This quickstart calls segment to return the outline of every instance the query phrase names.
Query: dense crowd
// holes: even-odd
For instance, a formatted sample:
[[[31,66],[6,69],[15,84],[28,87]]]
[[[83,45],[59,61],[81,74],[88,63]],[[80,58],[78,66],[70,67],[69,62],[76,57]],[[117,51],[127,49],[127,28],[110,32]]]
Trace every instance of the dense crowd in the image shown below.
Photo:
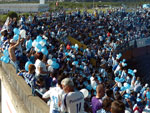
[[[58,113],[62,112],[75,113],[86,113],[84,112],[98,113],[150,113],[150,90],[148,84],[142,84],[139,77],[136,76],[136,69],[128,69],[127,66],[126,60],[122,58],[122,54],[118,52],[119,47],[123,45],[127,46],[129,41],[141,38],[146,38],[150,36],[149,30],[150,24],[150,12],[144,9],[139,9],[131,12],[127,12],[123,9],[107,10],[105,13],[101,11],[99,12],[95,10],[94,13],[89,13],[85,11],[81,14],[80,10],[71,12],[67,14],[63,11],[52,13],[48,15],[42,15],[42,17],[38,17],[37,15],[29,15],[29,17],[21,16],[19,21],[15,18],[9,18],[2,30],[0,35],[1,39],[0,43],[1,47],[1,52],[5,55],[1,57],[1,61],[12,64],[16,69],[17,75],[23,77],[25,81],[32,89],[33,95],[40,95],[50,106],[50,113]],[[68,38],[69,35],[81,43],[73,45]],[[91,63],[91,59],[95,59],[96,63],[95,64]],[[86,49],[82,45],[82,44],[88,45]]]

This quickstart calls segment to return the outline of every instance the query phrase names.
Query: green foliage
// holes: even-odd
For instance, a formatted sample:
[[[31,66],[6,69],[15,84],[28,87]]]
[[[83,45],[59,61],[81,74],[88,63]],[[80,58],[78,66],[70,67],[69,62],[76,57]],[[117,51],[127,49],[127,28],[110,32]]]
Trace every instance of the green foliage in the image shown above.
[[[8,12],[7,16],[11,18],[18,18],[18,14],[15,12],[11,11],[9,12]]]
[[[0,26],[2,26],[6,20],[7,19],[7,15],[0,15]]]
[[[21,13],[20,16],[23,15],[27,18],[28,18],[29,14],[30,13]]]

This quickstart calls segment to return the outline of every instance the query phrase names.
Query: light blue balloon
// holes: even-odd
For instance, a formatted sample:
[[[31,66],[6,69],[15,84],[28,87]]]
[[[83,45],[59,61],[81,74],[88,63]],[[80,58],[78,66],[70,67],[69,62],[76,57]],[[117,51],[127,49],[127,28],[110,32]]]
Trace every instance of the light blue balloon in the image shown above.
[[[83,69],[84,69],[83,65],[80,65],[80,68]]]
[[[19,35],[17,34],[13,36],[14,41],[15,40],[18,40],[19,39]]]
[[[122,88],[119,90],[124,91],[127,89],[125,87],[120,87]]]
[[[4,64],[5,63],[9,63],[9,57],[6,57],[6,55],[3,59]]]
[[[126,59],[123,59],[123,62],[126,62]]]
[[[65,52],[65,55],[68,56],[68,52]]]
[[[5,56],[2,56],[0,59],[2,62],[4,60]]]
[[[31,39],[27,41],[27,43],[26,48],[29,49],[32,47],[32,40]]]
[[[41,36],[37,36],[36,41],[38,42],[42,41],[42,37]]]
[[[125,99],[129,99],[131,97],[130,94],[126,94],[124,95]]]
[[[21,32],[20,31],[18,28],[14,28],[13,30],[14,34],[18,34],[17,35]]]
[[[58,69],[59,68],[59,64],[57,62],[54,67],[54,69]]]
[[[76,46],[72,46],[70,47],[74,49],[75,47]]]
[[[74,61],[74,64],[77,65],[78,65],[78,61]]]
[[[139,98],[136,99],[137,102],[141,102],[143,100]]]
[[[115,81],[118,82],[119,82],[120,78],[119,80],[119,77],[115,77]]]
[[[6,48],[3,52],[4,56],[8,57],[9,55],[8,49],[7,51]]]
[[[124,82],[126,80],[124,78],[120,78],[119,80],[120,82]]]
[[[27,61],[25,65],[25,70],[28,71],[29,67],[30,63],[31,64],[33,63],[31,61]]]
[[[42,46],[38,43],[37,42],[36,46],[40,51],[42,48]]]
[[[131,85],[129,84],[128,83],[125,87],[126,89],[130,89]]]
[[[70,61],[70,58],[67,58],[67,61]]]
[[[59,68],[59,64],[54,61],[53,60],[52,66],[54,69],[58,69]]]
[[[53,60],[52,65],[53,67],[56,63],[56,61]]]
[[[48,53],[48,51],[46,47],[45,47],[41,49],[41,52],[45,55],[49,54]]]
[[[128,74],[132,74],[130,75],[135,76],[135,73],[132,71],[134,70],[128,69]]]
[[[42,41],[44,44],[45,45],[47,43],[45,39],[42,40]]]

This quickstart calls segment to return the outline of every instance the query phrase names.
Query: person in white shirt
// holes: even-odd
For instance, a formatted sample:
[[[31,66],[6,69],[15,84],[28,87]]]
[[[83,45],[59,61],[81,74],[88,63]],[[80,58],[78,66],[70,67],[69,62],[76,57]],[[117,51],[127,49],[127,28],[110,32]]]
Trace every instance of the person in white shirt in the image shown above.
[[[43,57],[43,54],[41,52],[36,54],[37,60],[36,60],[34,65],[35,65],[36,68],[35,73],[36,71],[36,76],[47,76],[48,72],[46,68],[46,64],[42,61]]]
[[[63,79],[61,83],[64,91],[66,93],[63,97],[61,105],[61,112],[74,113],[85,113],[84,108],[84,96],[81,92],[77,91],[78,92],[74,91],[74,85],[73,81],[69,78],[64,78],[66,79]]]
[[[51,87],[48,91],[43,94],[42,98],[45,99],[50,98],[50,109],[49,113],[60,113],[60,110],[59,103],[57,102],[62,101],[62,95],[65,94],[63,90],[61,88],[61,82],[63,78],[63,76],[59,76],[57,80],[58,82],[56,87]]]

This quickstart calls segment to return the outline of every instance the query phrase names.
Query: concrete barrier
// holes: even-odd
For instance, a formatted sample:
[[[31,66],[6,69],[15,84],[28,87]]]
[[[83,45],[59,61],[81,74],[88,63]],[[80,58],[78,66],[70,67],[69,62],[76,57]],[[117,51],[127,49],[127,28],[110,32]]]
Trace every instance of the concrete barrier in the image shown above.
[[[14,67],[10,64],[1,63],[3,64],[0,67],[0,77],[2,84],[2,109],[2,113],[6,113],[5,108],[3,108],[4,107],[3,104],[5,105],[6,104],[8,106],[4,106],[9,108],[10,113],[43,113],[48,113],[49,111],[49,106],[42,100],[38,97],[36,96],[32,96],[31,88],[25,83],[22,77],[16,75]],[[5,94],[4,96],[3,92],[7,93],[9,99],[7,103],[5,103],[5,99],[3,102],[3,98],[5,98]],[[12,105],[9,105],[9,101],[10,101]],[[13,111],[14,108],[15,110],[15,112],[11,112]]]

